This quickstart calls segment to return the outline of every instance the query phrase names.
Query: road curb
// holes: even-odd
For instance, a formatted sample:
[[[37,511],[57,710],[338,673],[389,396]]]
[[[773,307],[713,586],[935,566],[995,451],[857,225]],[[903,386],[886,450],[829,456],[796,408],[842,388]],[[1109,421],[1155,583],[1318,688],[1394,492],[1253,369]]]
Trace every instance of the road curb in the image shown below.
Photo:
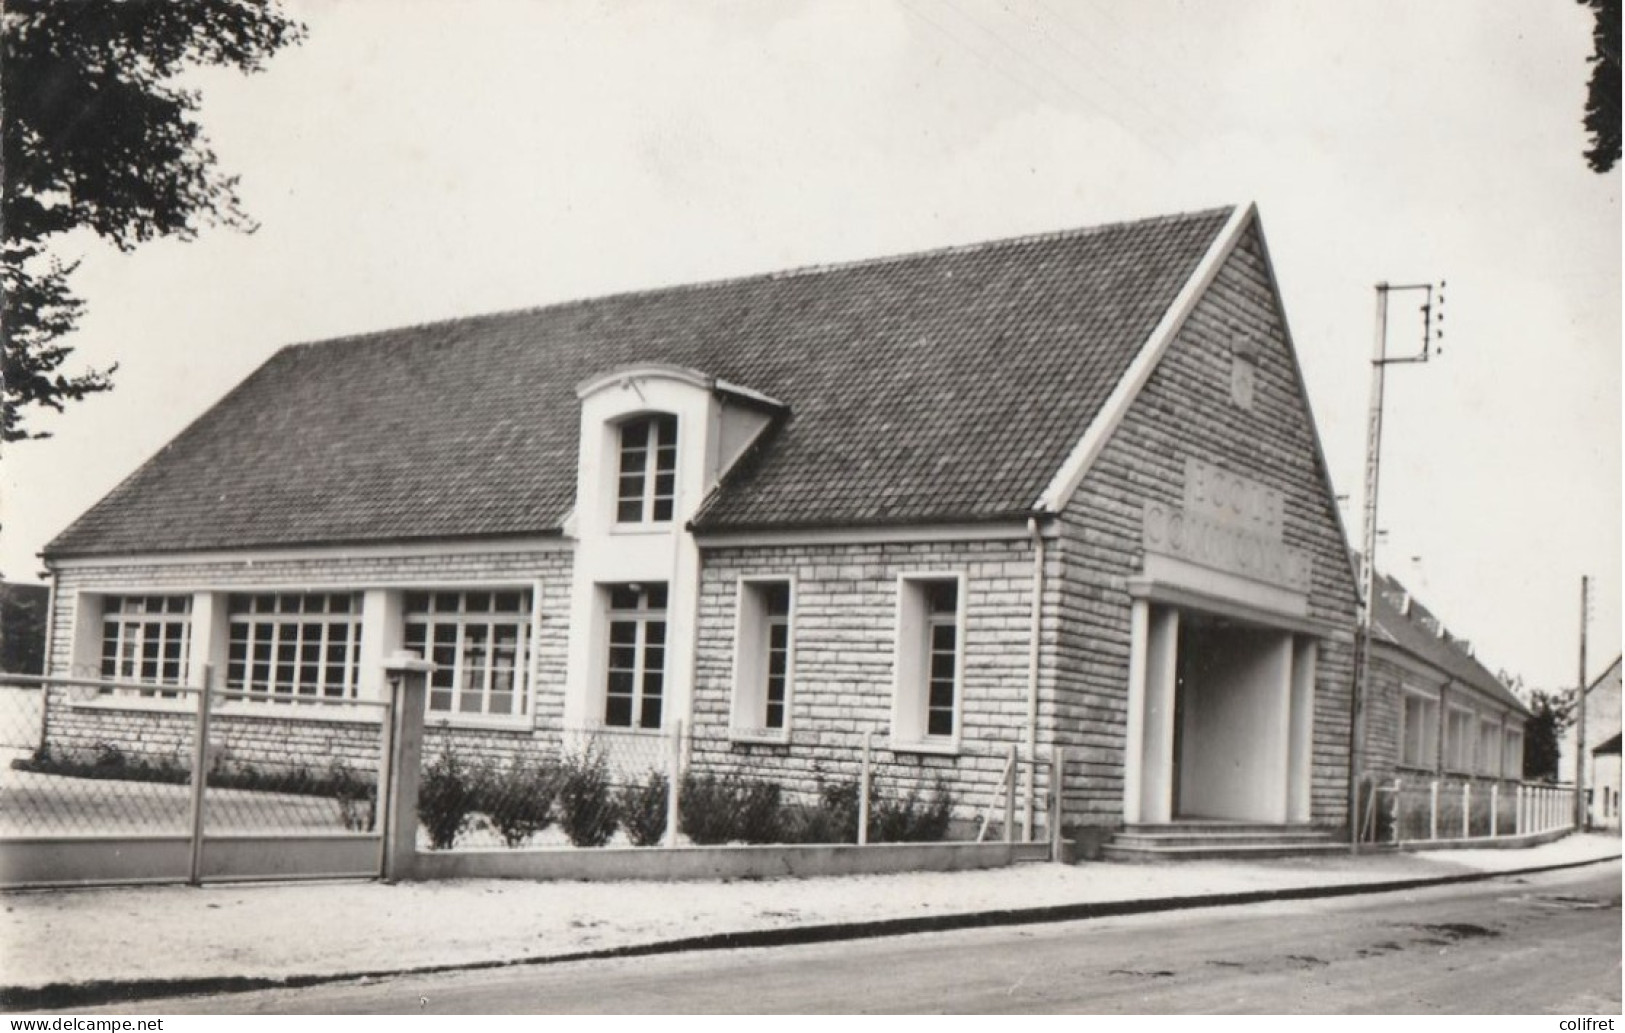
[[[37,987],[0,987],[0,1007],[11,1012],[44,1011],[133,1002],[164,997],[302,988],[344,982],[714,950],[788,946],[982,928],[1063,922],[1203,908],[1395,892],[1576,868],[1622,859],[1617,855],[1499,871],[1212,894],[1118,900],[711,934],[627,946],[523,958],[451,963],[394,969],[268,977],[184,977],[56,983]]]

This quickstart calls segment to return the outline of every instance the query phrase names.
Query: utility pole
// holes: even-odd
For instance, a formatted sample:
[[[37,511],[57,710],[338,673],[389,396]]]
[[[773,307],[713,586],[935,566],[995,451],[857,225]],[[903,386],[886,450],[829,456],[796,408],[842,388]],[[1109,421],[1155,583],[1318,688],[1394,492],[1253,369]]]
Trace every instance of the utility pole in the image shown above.
[[[1386,366],[1427,362],[1432,352],[1442,353],[1442,330],[1445,281],[1436,286],[1430,283],[1392,285],[1384,281],[1376,284],[1376,322],[1368,417],[1360,577],[1362,602],[1359,635],[1357,641],[1355,690],[1351,716],[1350,770],[1351,842],[1357,852],[1359,843],[1360,780],[1363,774],[1366,748],[1366,703],[1369,687],[1370,654],[1377,583],[1375,556],[1378,534],[1378,493]],[[1389,295],[1402,292],[1424,292],[1421,350],[1415,354],[1393,357],[1387,355],[1387,334]]]
[[[1587,827],[1589,815],[1588,802],[1586,798],[1586,713],[1587,691],[1586,667],[1587,630],[1589,619],[1589,576],[1581,576],[1579,655],[1579,674],[1576,719],[1576,756],[1575,779],[1575,827],[1582,830]]]

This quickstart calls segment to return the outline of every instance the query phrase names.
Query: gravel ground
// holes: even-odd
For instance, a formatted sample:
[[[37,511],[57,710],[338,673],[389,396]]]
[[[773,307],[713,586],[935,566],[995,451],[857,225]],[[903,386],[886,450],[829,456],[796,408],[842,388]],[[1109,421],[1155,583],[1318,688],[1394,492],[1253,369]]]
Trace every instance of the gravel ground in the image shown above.
[[[1073,904],[1327,885],[1513,870],[1621,855],[1616,836],[1579,835],[1526,850],[1466,850],[1358,857],[1338,856],[1254,862],[1190,862],[1164,865],[1088,864],[1073,866],[1034,864],[990,871],[689,883],[467,881],[389,885],[371,882],[86,889],[0,893],[0,986],[23,987],[105,980],[173,979],[224,976],[268,977],[376,972],[554,956],[719,933]]]

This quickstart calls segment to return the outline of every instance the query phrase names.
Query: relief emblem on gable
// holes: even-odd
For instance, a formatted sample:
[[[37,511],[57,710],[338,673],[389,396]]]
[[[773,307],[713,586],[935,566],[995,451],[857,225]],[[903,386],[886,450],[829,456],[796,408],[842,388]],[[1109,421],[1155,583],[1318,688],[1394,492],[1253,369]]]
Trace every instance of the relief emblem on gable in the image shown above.
[[[1237,337],[1232,344],[1230,390],[1232,401],[1242,409],[1250,411],[1253,407],[1256,389],[1258,346],[1251,338]]]

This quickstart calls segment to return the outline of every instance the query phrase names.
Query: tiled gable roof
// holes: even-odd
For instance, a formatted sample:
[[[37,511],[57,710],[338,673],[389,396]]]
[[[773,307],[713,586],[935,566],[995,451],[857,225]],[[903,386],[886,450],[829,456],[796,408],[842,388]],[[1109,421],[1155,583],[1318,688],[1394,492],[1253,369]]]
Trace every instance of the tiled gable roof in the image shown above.
[[[630,364],[662,362],[693,368],[780,399],[790,412],[708,502],[695,524],[706,529],[982,521],[1028,511],[1222,229],[1231,212],[1216,210],[826,268],[628,294],[396,330],[283,349],[50,544],[49,556],[556,533],[575,502],[579,407],[573,387],[590,376]]]
[[[1435,616],[1412,597],[1400,582],[1386,575],[1380,575],[1373,614],[1376,641],[1393,645],[1448,676],[1458,683],[1472,687],[1484,695],[1521,713],[1528,714],[1528,708],[1491,672],[1467,651],[1466,643],[1453,637]]]

